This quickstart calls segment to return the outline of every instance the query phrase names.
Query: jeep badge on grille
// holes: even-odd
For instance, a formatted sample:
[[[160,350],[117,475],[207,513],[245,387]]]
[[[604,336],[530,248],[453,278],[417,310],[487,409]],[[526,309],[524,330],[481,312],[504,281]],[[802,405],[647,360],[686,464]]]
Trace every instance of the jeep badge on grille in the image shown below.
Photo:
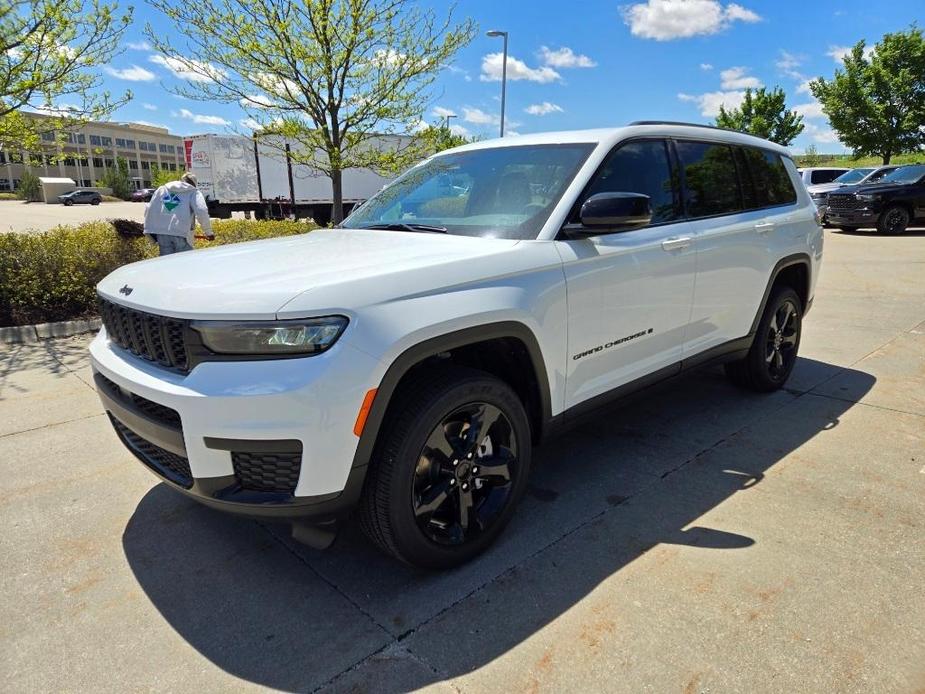
[[[122,288],[119,289],[119,292],[127,296],[131,294],[133,290],[133,288],[128,286],[126,283]]]

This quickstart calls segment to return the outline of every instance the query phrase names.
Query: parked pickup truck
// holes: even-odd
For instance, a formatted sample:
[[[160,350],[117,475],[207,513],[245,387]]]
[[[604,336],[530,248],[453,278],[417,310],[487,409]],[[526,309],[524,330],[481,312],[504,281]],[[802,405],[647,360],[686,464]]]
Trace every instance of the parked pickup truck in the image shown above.
[[[827,215],[829,223],[844,230],[852,230],[863,227],[874,227],[882,234],[901,234],[913,221],[925,219],[925,164],[902,166],[881,179],[874,185],[861,184],[842,188],[827,195]]]
[[[104,327],[90,347],[95,383],[119,439],[166,485],[215,509],[291,524],[295,538],[323,548],[352,511],[377,547],[409,564],[442,569],[469,560],[490,545],[508,522],[529,481],[532,448],[573,421],[618,397],[703,364],[722,363],[734,384],[765,393],[786,383],[798,355],[804,317],[812,303],[824,242],[815,209],[786,149],[759,138],[704,126],[639,121],[616,129],[530,135],[479,142],[440,153],[413,167],[354,211],[340,227],[297,236],[182,253],[121,267],[97,285]]]

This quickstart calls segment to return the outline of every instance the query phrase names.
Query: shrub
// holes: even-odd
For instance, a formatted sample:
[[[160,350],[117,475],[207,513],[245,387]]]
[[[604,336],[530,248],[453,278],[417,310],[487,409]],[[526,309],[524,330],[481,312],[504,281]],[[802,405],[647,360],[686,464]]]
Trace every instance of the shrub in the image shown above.
[[[122,238],[110,223],[101,221],[74,226],[60,226],[43,233],[0,233],[0,326],[19,325],[65,320],[96,315],[96,284],[109,273],[122,265],[157,256],[157,246],[146,238]],[[197,248],[260,239],[306,233],[316,227],[303,222],[262,222],[247,220],[220,220],[212,223],[216,238],[215,242],[196,241]]]
[[[127,160],[121,157],[117,157],[115,161],[115,166],[109,166],[105,171],[103,175],[97,182],[97,186],[111,189],[115,197],[125,200],[129,199],[133,190],[132,180],[130,174]]]
[[[20,186],[17,192],[20,199],[28,201],[36,201],[40,200],[41,188],[41,183],[38,177],[34,175],[31,171],[25,170],[21,177]]]

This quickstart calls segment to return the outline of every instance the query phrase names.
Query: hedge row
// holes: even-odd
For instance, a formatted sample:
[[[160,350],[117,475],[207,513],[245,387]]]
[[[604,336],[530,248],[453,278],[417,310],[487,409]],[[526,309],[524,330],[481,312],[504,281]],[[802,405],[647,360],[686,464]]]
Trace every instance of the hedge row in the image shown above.
[[[74,226],[60,226],[44,233],[0,233],[0,326],[23,325],[87,317],[96,314],[95,286],[103,277],[122,265],[157,256],[157,246],[147,238],[122,238],[110,223],[101,221]],[[214,242],[197,241],[196,246],[203,247],[305,233],[316,227],[304,222],[235,220],[213,221]]]

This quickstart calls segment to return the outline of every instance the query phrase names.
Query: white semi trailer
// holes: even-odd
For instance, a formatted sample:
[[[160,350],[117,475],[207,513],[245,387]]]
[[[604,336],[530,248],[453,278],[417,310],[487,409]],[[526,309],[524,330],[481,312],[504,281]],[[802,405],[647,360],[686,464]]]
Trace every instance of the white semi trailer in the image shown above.
[[[321,224],[327,224],[332,218],[333,197],[331,179],[311,166],[295,163],[296,145],[282,141],[272,143],[235,135],[202,134],[185,138],[186,166],[198,177],[198,187],[206,197],[212,216],[227,219],[233,211],[251,212],[259,219],[293,216],[299,218],[311,217]],[[348,213],[353,206],[368,199],[392,179],[365,168],[349,168],[342,172],[344,213]],[[377,138],[372,146],[393,149],[407,148],[411,141],[409,137],[384,135]]]

